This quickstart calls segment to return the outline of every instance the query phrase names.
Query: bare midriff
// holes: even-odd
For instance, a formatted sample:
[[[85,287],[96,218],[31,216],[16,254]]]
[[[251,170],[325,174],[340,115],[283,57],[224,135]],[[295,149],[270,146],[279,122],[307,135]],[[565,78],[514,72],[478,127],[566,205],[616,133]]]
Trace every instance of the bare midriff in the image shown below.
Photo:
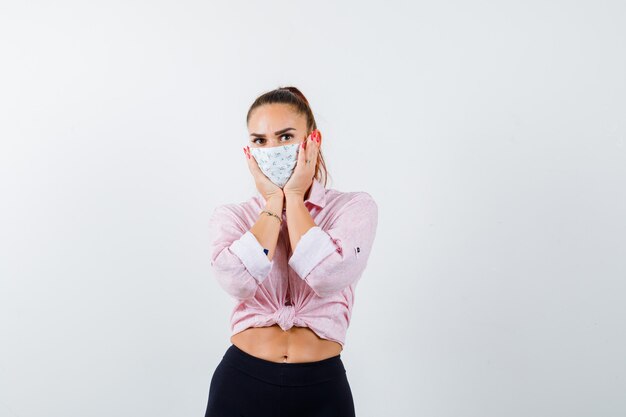
[[[231,343],[250,355],[273,362],[282,363],[297,363],[318,361],[338,355],[343,349],[340,343],[321,338],[308,327],[292,327],[288,330],[284,330],[277,324],[266,327],[251,327],[230,337]]]

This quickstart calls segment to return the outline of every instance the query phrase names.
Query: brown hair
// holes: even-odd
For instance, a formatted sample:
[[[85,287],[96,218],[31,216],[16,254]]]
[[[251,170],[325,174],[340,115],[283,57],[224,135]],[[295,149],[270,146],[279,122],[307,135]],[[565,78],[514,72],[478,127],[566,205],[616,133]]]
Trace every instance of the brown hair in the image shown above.
[[[276,103],[289,104],[296,112],[305,116],[307,121],[307,137],[313,130],[317,129],[317,125],[308,101],[300,90],[292,86],[281,87],[265,93],[259,96],[252,104],[248,111],[246,118],[246,124],[248,124],[253,110],[263,105]],[[318,155],[314,177],[326,187],[328,174],[322,152],[320,147]]]

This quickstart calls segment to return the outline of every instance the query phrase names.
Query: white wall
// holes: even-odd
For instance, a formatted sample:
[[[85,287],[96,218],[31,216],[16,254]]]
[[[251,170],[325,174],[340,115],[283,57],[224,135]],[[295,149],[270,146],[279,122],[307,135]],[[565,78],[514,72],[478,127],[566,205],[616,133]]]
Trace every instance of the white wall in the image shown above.
[[[210,376],[228,345],[231,300],[211,276],[208,254],[207,218],[215,205],[246,200],[255,190],[241,148],[246,140],[245,112],[256,96],[277,86],[296,85],[308,96],[324,136],[324,152],[336,190],[368,190],[380,204],[379,228],[372,256],[360,284],[343,356],[359,416],[491,417],[618,416],[626,415],[626,217],[626,4],[620,1],[440,2],[306,2],[271,1],[257,2],[26,2],[2,0],[0,8],[0,417],[204,416]]]

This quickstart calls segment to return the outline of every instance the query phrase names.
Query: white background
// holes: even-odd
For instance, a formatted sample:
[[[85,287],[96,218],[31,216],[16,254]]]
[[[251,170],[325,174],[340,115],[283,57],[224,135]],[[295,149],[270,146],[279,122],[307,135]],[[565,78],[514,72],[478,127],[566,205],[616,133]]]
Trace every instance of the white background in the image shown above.
[[[206,222],[215,205],[246,200],[256,191],[241,149],[248,137],[244,117],[252,101],[265,91],[292,84],[308,97],[324,137],[323,149],[335,190],[368,192],[379,202],[379,227],[370,262],[358,286],[352,321],[343,355],[359,416],[489,417],[622,416],[626,414],[626,29],[626,5],[620,1],[245,2],[79,1],[31,2],[0,0],[0,417],[204,416],[211,375],[229,344],[229,317],[233,302],[211,276]]]

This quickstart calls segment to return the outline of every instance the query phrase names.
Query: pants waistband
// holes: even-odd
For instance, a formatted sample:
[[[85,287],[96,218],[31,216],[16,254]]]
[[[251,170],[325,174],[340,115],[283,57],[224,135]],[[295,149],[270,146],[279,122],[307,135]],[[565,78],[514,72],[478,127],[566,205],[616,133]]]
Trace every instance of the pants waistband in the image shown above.
[[[272,384],[288,386],[302,386],[311,385],[331,380],[340,376],[346,373],[344,365],[339,354],[335,356],[318,361],[294,363],[282,363],[274,362],[253,356],[242,350],[232,343],[224,354],[222,362],[234,367],[239,370],[253,377]]]

